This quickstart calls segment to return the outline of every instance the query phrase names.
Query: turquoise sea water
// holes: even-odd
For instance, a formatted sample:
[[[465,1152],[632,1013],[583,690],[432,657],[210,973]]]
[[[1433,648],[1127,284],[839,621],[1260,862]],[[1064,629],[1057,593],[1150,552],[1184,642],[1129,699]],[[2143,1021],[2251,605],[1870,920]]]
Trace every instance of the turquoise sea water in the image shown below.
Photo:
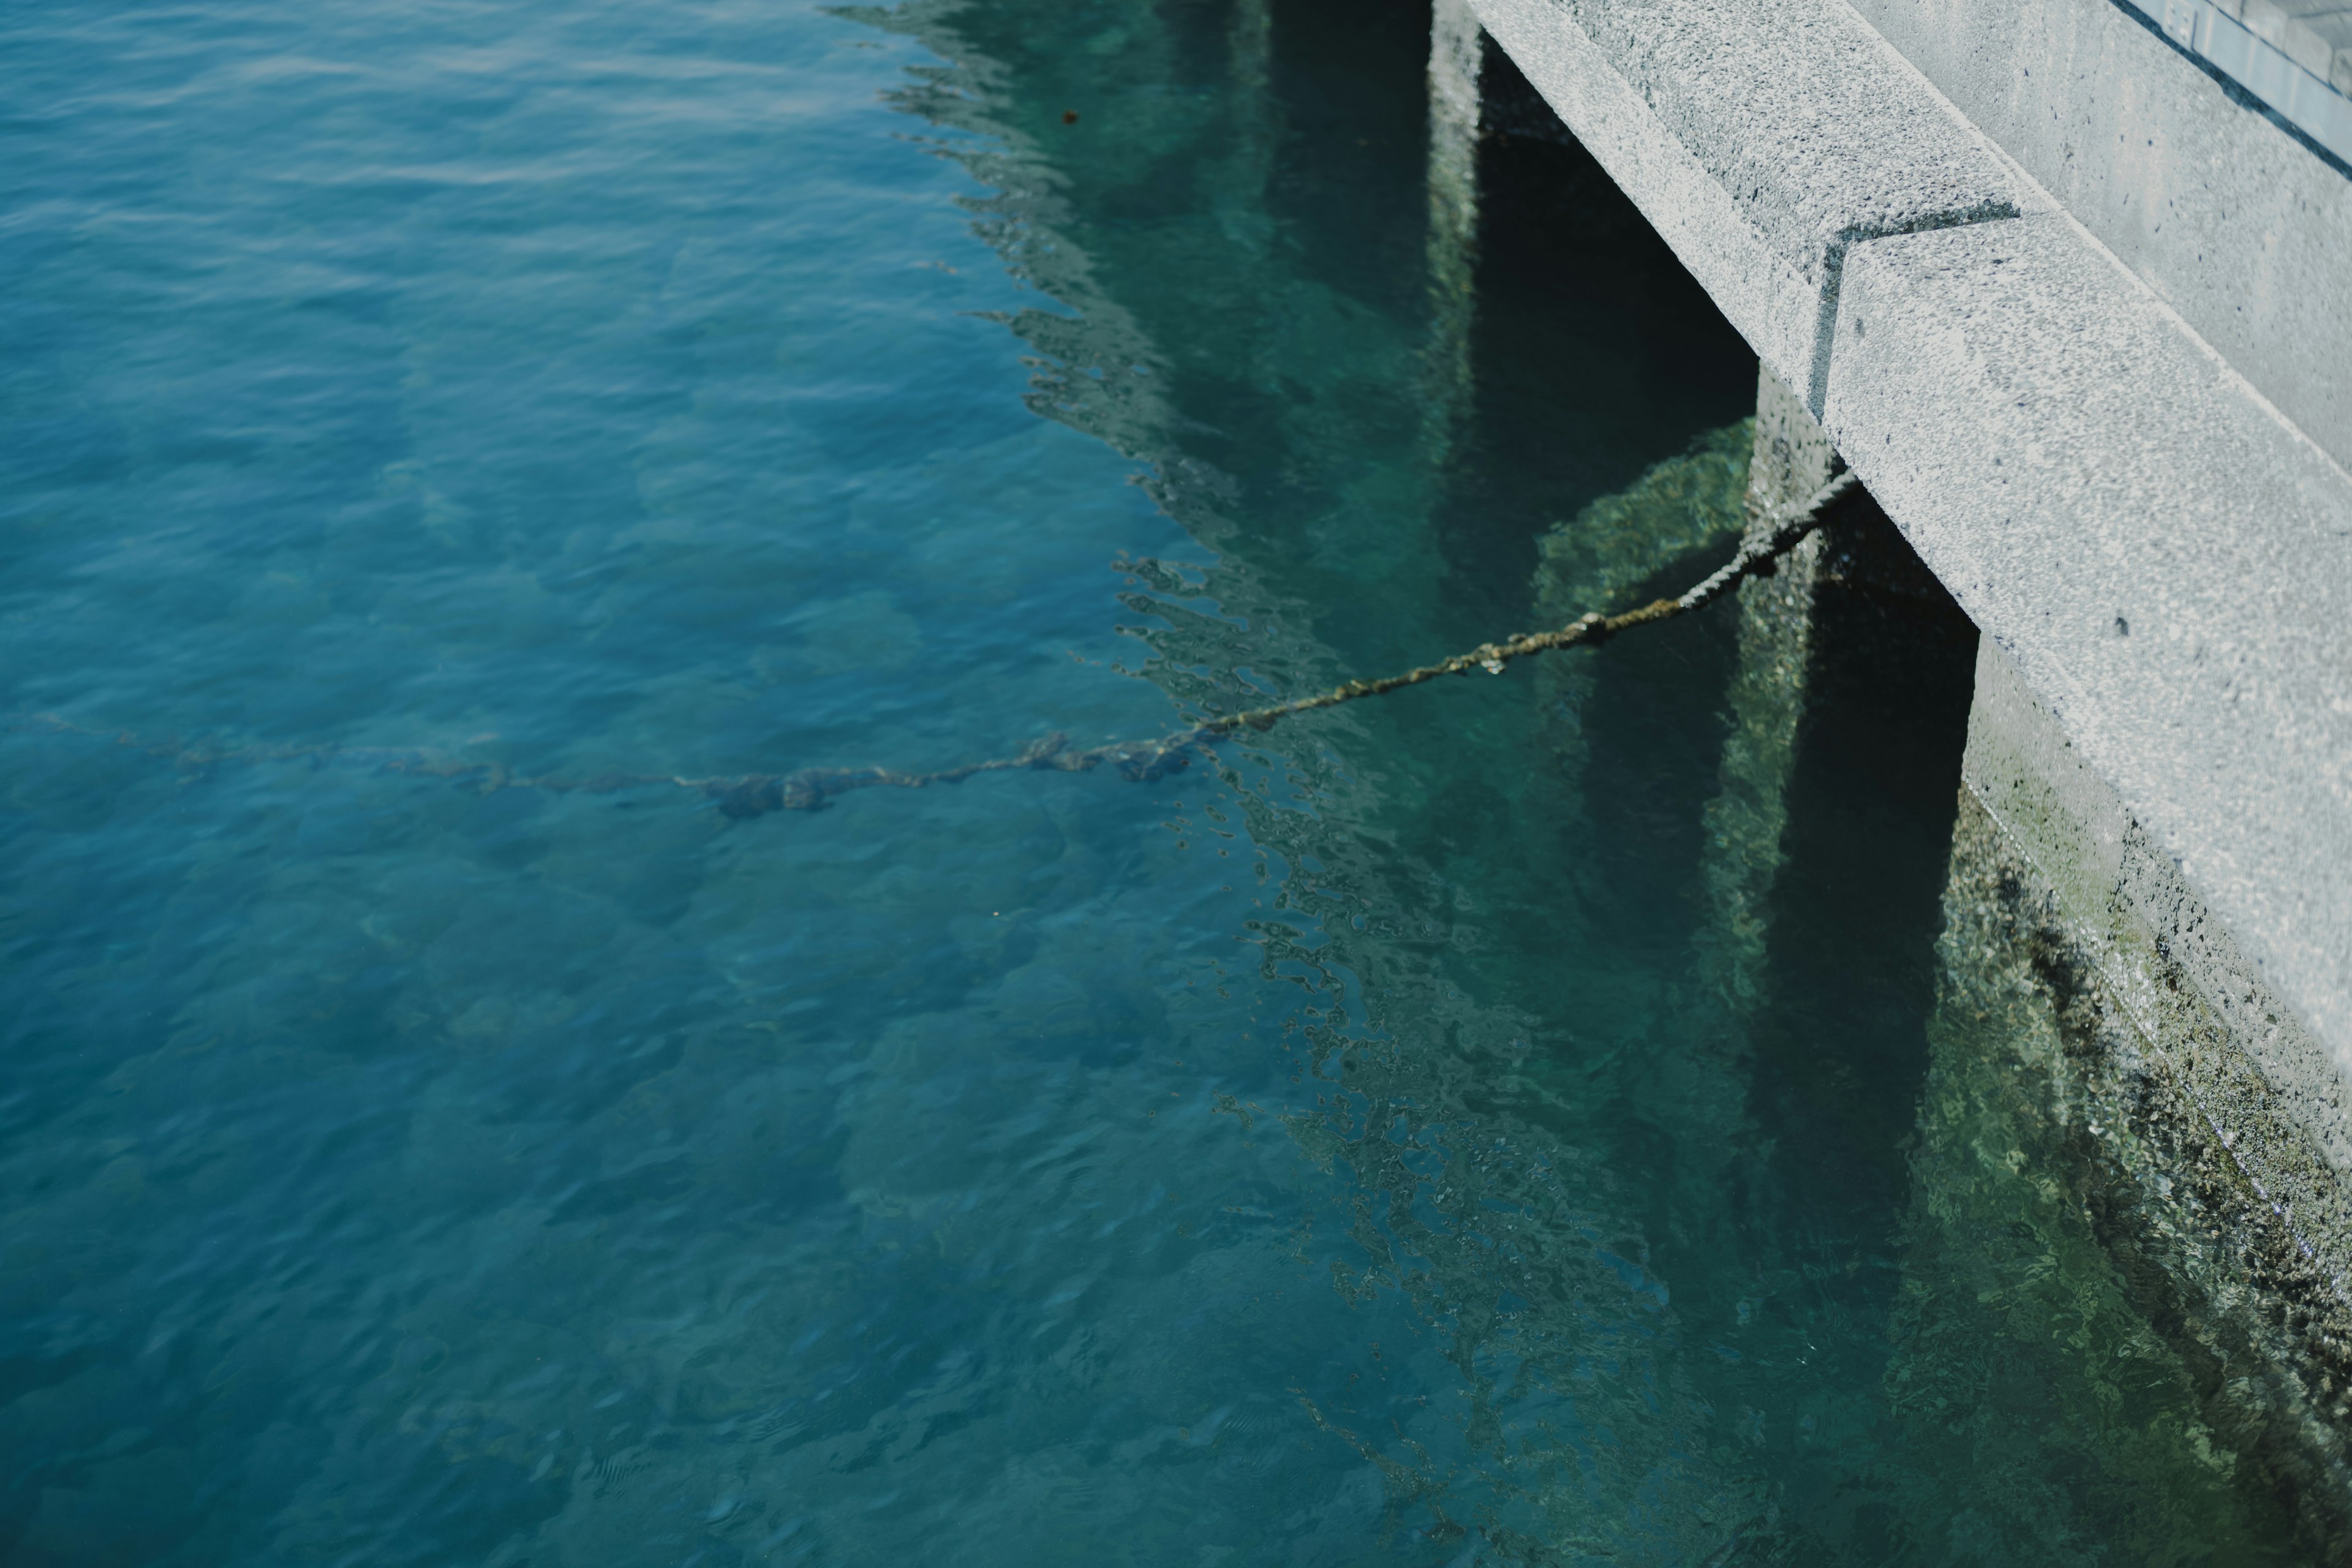
[[[868,12],[770,3],[106,4],[0,16],[0,1559],[13,1564],[2227,1563],[2294,1560],[2263,1485],[2153,1351],[2106,1352],[2113,1317],[2013,1310],[2060,1263],[1979,1251],[1937,1184],[1936,949],[1970,651],[1948,617],[1827,640],[1752,984],[1722,985],[1720,796],[1738,626],[1727,607],[1559,671],[1454,683],[1307,720],[1158,783],[1027,772],[738,821],[690,789],[552,794],[506,778],[950,765],[1066,731],[1081,745],[1423,660],[1530,623],[1543,566],[1603,520],[1735,489],[1755,361],[1587,161],[1539,137],[1490,142],[1473,312],[1432,246],[1421,10],[1356,0],[984,0]],[[1683,585],[1721,553],[1633,533],[1609,582],[1626,595]]]

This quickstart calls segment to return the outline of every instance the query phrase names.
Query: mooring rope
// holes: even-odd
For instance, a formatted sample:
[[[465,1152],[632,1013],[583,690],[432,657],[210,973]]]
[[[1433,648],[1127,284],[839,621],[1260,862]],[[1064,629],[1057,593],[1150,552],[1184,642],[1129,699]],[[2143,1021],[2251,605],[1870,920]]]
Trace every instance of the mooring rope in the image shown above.
[[[1820,524],[1826,510],[1857,486],[1850,470],[1832,479],[1806,501],[1749,531],[1733,560],[1684,593],[1612,616],[1591,612],[1554,631],[1521,634],[1381,679],[1355,680],[1313,695],[1210,719],[1164,737],[1073,750],[1060,731],[1043,738],[1013,755],[924,773],[907,773],[884,767],[804,768],[787,773],[694,777],[673,774],[611,773],[579,779],[513,774],[499,763],[475,762],[417,749],[284,747],[214,751],[77,725],[54,715],[36,715],[13,726],[110,738],[117,743],[199,767],[226,761],[312,760],[353,763],[396,773],[478,782],[483,794],[508,789],[605,795],[643,788],[675,787],[709,796],[730,818],[748,819],[778,810],[815,811],[841,795],[873,787],[918,788],[957,783],[988,773],[1017,771],[1087,772],[1107,764],[1130,782],[1149,782],[1188,768],[1192,753],[1244,731],[1264,732],[1286,718],[1475,670],[1499,675],[1509,661],[1557,649],[1599,646],[1623,631],[1661,622],[1701,609],[1751,576],[1769,575],[1782,557]]]

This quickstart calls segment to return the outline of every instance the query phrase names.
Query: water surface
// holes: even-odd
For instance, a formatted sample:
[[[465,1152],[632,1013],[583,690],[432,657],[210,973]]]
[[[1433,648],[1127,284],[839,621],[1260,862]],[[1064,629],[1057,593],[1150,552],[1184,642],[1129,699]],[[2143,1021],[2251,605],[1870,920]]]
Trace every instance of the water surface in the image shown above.
[[[1544,572],[1612,517],[1611,593],[1679,588],[1721,555],[1685,536],[1689,507],[1736,497],[1755,361],[1587,159],[1542,135],[1490,141],[1475,265],[1432,225],[1421,11],[1306,0],[1000,0],[845,12],[808,5],[216,4],[19,8],[0,24],[11,101],[0,132],[0,769],[6,1058],[0,1087],[0,1556],[18,1563],[2247,1563],[2275,1555],[2279,1527],[2165,1356],[2088,1312],[2060,1328],[2108,1356],[2054,1393],[1999,1373],[2061,1330],[2004,1303],[2040,1257],[1975,1250],[1937,1161],[2003,1128],[1932,1111],[1936,944],[1967,686],[1968,636],[1927,610],[1892,659],[1880,625],[1825,632],[1819,710],[1797,755],[1766,938],[1724,931],[1719,817],[1739,636],[1727,608],[1560,671],[1455,683],[1316,717],[1159,783],[1024,773],[739,822],[688,789],[558,795],[502,778],[951,765],[1064,731],[1084,744],[1423,660],[1530,623]]]

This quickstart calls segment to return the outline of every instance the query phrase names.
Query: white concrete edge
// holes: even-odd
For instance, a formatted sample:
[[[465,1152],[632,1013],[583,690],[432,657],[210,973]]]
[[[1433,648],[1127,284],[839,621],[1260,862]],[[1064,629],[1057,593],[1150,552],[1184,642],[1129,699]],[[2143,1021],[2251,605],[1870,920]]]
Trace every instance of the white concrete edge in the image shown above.
[[[2095,700],[2062,667],[1986,622],[2000,620],[1963,593],[1963,604],[2001,647],[2046,707],[2066,712],[2084,733],[2085,763],[2168,851],[2192,890],[2218,916],[2305,1033],[2326,1043],[2341,1074],[2352,1078],[2352,952],[2331,963],[2332,940],[2315,952],[2280,932],[2274,910],[2212,890],[2221,885],[2196,825],[2150,801],[2143,779],[2096,736]],[[2352,505],[2352,471],[2306,433],[2187,321],[2185,318],[2005,152],[1979,132],[1979,136],[2028,195],[2026,217],[2063,227],[2087,261],[2102,268],[2121,309],[2143,317],[2208,367],[2222,397],[2274,432],[2345,505]],[[1920,538],[1918,503],[1889,506],[1890,515],[1949,585],[1984,578],[1989,567],[1953,536],[1938,549]],[[1832,414],[1827,395],[1819,412],[1869,487],[1883,500],[1906,486],[1874,455],[1843,408]],[[2352,855],[2327,873],[2340,879],[2346,902],[2352,905]],[[1925,88],[1967,122],[1940,89],[1927,81]],[[2219,492],[2209,498],[2213,509],[2226,510],[2231,497]],[[1826,358],[1834,379],[1838,356],[1834,340]],[[1893,235],[1858,243],[1855,248],[1904,237]],[[1861,258],[1850,251],[1849,268]]]
[[[1748,15],[1694,0],[1667,0],[1641,11],[1644,27],[1604,44],[1589,32],[1570,0],[1469,0],[1474,15],[1664,237],[1772,371],[1821,412],[1843,268],[1851,247],[1866,239],[2000,220],[2028,210],[2017,165],[1843,0],[1790,0],[1790,9]],[[1761,106],[1780,115],[1813,153],[1753,169],[1753,131],[1727,118]],[[1885,71],[1885,89],[1857,93],[1846,83]],[[1709,156],[1737,174],[1744,189],[1727,189]],[[1616,55],[1640,68],[1639,81],[1619,69]],[[1835,168],[1842,184],[1824,184],[1823,168]]]

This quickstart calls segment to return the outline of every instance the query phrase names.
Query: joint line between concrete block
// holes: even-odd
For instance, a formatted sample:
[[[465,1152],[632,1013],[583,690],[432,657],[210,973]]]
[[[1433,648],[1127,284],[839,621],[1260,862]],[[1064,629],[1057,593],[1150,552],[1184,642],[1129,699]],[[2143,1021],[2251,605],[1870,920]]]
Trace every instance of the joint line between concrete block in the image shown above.
[[[1894,226],[1854,226],[1839,232],[1826,248],[1823,258],[1822,279],[1806,396],[1806,408],[1817,421],[1823,416],[1842,286],[1843,268],[1849,250],[1855,245],[1873,240],[2015,219],[2022,215],[2013,202],[1997,199],[1961,209],[1928,216],[1914,221]]]

